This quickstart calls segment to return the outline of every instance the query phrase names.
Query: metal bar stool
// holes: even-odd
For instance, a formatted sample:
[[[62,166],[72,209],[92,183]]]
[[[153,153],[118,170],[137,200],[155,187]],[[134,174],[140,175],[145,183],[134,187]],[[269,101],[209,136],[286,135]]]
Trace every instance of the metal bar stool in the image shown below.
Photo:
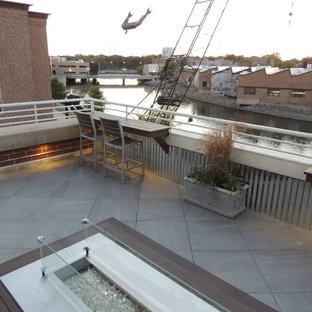
[[[124,183],[125,181],[125,172],[130,171],[135,174],[138,174],[132,170],[138,167],[142,167],[142,176],[144,176],[143,150],[143,139],[134,139],[124,135],[123,129],[120,120],[104,118],[100,117],[101,124],[104,134],[104,148],[103,146],[104,154],[102,155],[106,155],[106,150],[108,146],[121,151],[121,159],[113,161],[112,163],[108,163],[106,157],[103,157],[104,163],[104,176],[106,173],[106,168],[110,169],[117,172],[121,173],[121,182]],[[128,158],[127,152],[130,147],[135,145],[139,145],[141,149],[141,154],[142,160],[141,162]]]
[[[78,121],[80,134],[80,160],[84,159],[90,161],[94,163],[94,168],[96,169],[99,160],[104,160],[100,148],[98,151],[98,146],[100,146],[104,136],[103,131],[98,129],[95,125],[92,115],[90,113],[80,112],[75,112]],[[89,153],[83,154],[83,139],[89,140],[93,141],[93,152]],[[100,152],[100,157],[97,156]]]

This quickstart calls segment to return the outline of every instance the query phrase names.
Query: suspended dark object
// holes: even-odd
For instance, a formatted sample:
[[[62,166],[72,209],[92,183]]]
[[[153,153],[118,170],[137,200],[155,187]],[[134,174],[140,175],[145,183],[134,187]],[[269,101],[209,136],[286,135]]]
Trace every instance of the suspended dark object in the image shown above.
[[[147,16],[147,15],[151,13],[151,10],[147,9],[146,13],[143,15],[142,16],[138,21],[134,22],[129,22],[129,20],[132,16],[131,12],[129,12],[127,17],[124,22],[123,22],[121,26],[126,32],[126,34],[128,30],[138,28],[136,27],[140,26]]]
[[[182,96],[178,97],[178,96],[172,98],[164,96],[160,95],[162,96],[158,96],[157,101],[158,104],[161,105],[165,105],[180,106],[181,102],[182,102],[183,98]]]

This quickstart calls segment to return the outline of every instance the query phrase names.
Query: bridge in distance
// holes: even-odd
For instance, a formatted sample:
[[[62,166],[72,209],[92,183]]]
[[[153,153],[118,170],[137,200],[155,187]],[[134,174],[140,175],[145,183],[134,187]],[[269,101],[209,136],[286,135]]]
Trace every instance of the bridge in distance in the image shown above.
[[[125,73],[126,74],[120,73],[107,73],[103,74],[92,75],[82,74],[66,74],[66,78],[69,79],[84,79],[88,80],[92,79],[123,79],[121,80],[128,79],[136,79],[142,81],[147,81],[151,80],[156,77],[149,75],[144,75]]]

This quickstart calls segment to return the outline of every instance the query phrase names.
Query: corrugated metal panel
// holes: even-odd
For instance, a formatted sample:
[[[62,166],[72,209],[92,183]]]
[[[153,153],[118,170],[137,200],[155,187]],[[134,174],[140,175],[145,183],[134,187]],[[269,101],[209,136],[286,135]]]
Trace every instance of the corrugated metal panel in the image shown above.
[[[307,229],[312,229],[312,183],[298,180],[273,173],[241,165],[235,165],[235,172],[245,181],[249,184],[246,203],[248,209],[276,218]],[[155,173],[178,183],[183,183],[183,178],[190,170],[193,166],[204,166],[206,161],[204,155],[179,148],[171,147],[168,154],[163,151],[155,141],[145,141],[145,145],[144,157],[146,161],[146,168]]]

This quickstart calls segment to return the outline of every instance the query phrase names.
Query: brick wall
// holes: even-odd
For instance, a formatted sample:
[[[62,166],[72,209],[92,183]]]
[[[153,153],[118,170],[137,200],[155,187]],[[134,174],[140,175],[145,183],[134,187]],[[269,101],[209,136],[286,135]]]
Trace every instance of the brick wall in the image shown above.
[[[2,102],[5,103],[33,101],[34,99],[34,91],[32,81],[32,72],[30,48],[28,28],[28,8],[24,6],[4,6],[2,2],[0,6],[0,36],[1,40],[0,59],[0,81]]]
[[[28,162],[52,157],[67,154],[72,152],[79,151],[80,147],[80,141],[79,137],[74,139],[66,140],[52,143],[33,146],[16,149],[4,151],[0,152],[0,167],[2,167],[24,163]],[[83,148],[88,148],[93,146],[92,142],[88,141],[83,141]]]
[[[0,57],[0,79],[1,99],[2,103],[7,103],[24,102],[40,100],[51,99],[50,78],[50,64],[48,55],[46,31],[46,24],[47,14],[28,12],[29,5],[19,3],[0,1],[0,36],[1,40]]]
[[[197,79],[195,87],[197,87],[199,91],[200,90],[204,90],[209,91],[211,90],[211,81],[212,71],[216,69],[217,68],[214,68],[201,72],[199,70],[198,75],[198,79]],[[206,82],[206,86],[203,86],[203,82],[205,81]]]
[[[47,100],[52,99],[51,92],[51,86],[50,82],[51,78],[51,73],[50,62],[48,54],[47,38],[46,29],[47,15],[42,13],[28,12],[28,21],[29,37],[31,54],[32,64],[33,81],[34,91],[34,96],[36,101]]]
[[[247,104],[270,103],[290,104],[307,105],[311,106],[312,100],[312,72],[308,72],[297,75],[292,75],[290,70],[286,70],[274,73],[275,74],[266,74],[265,68],[252,73],[239,76],[239,86],[237,94],[237,104]],[[292,91],[293,89],[305,90],[305,97],[292,97]],[[273,88],[280,89],[280,96],[271,96],[267,95],[268,88]],[[256,88],[256,93],[252,95],[244,93],[244,87],[251,87]]]

